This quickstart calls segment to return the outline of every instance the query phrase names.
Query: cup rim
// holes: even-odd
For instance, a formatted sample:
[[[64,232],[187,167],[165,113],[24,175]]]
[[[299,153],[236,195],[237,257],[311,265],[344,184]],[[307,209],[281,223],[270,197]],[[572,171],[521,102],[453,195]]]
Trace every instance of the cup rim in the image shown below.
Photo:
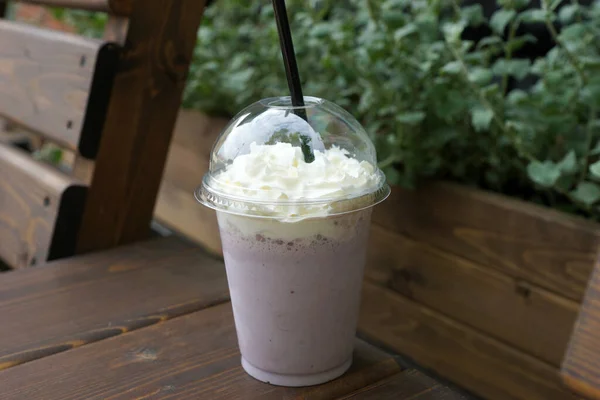
[[[227,194],[210,187],[210,173],[204,175],[202,183],[194,192],[195,199],[201,204],[214,210],[230,214],[261,218],[284,220],[290,222],[313,218],[320,218],[345,214],[362,210],[372,207],[384,201],[391,194],[391,189],[384,178],[376,189],[345,198],[333,199],[317,199],[294,201],[290,200],[280,201],[257,200],[250,198]],[[285,212],[287,208],[290,212],[294,207],[312,207],[316,212],[299,215]],[[273,211],[271,207],[278,207],[278,211]]]
[[[259,103],[268,108],[288,110],[303,109],[308,109],[316,107],[324,103],[324,99],[312,96],[304,96],[304,106],[296,106],[292,105],[291,96],[282,96],[278,97],[272,97],[266,98],[259,100]]]

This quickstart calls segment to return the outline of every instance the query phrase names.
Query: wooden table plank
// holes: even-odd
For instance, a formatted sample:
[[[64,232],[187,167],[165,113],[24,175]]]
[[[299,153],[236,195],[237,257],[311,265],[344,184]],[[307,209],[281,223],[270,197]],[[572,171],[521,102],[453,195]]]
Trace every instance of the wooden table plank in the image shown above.
[[[38,268],[4,273],[0,277],[0,370],[6,368],[156,323],[228,300],[228,290],[223,264],[204,255],[203,251],[176,238],[161,238],[100,253],[55,262]]]
[[[29,363],[0,372],[0,396],[3,400],[20,399],[68,400],[165,399],[332,399],[349,393],[398,373],[400,368],[392,357],[361,341],[357,341],[354,365],[345,376],[331,383],[309,388],[286,388],[267,385],[253,379],[242,371],[230,303],[216,306],[163,323]]]
[[[340,400],[399,400],[403,399],[418,400],[467,400],[467,398],[438,383],[433,379],[413,369],[410,369],[352,393],[339,399]]]
[[[563,379],[573,389],[593,399],[600,399],[600,261],[596,266],[589,283],[576,325],[563,363],[562,370]]]

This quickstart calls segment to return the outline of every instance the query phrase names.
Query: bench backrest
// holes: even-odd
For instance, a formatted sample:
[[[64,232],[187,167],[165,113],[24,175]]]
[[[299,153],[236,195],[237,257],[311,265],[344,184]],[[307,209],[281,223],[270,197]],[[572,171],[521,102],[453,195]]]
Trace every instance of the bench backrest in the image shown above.
[[[27,152],[0,142],[0,258],[13,267],[23,267],[78,253],[103,249],[142,239],[147,236],[167,153],[196,39],[196,34],[205,3],[201,0],[37,0],[32,3],[105,12],[110,14],[103,40],[99,40],[43,29],[12,21],[0,20],[0,117],[37,135],[75,154],[75,163],[66,172],[33,158]]]

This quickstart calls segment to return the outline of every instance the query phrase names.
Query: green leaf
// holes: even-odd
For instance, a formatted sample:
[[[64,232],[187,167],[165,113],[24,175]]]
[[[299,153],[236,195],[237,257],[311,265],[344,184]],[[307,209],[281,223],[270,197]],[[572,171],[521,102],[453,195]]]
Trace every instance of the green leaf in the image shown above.
[[[530,0],[497,0],[498,5],[499,5],[504,8],[513,9],[520,9],[526,6],[530,3]]]
[[[470,81],[479,85],[483,85],[488,83],[492,79],[493,75],[492,71],[486,68],[480,67],[473,67],[469,72],[468,77]]]
[[[512,3],[513,3],[515,8],[517,9],[521,9],[529,5],[531,0],[508,0]]]
[[[560,171],[557,165],[550,161],[538,162],[540,161],[533,161],[528,164],[527,169],[527,173],[530,179],[541,186],[546,187],[552,187],[556,183],[560,176]]]
[[[571,195],[576,199],[584,204],[589,206],[597,202],[600,198],[600,186],[594,183],[588,182],[581,182],[574,191],[571,192]]]
[[[417,27],[414,23],[409,23],[398,29],[394,32],[394,40],[399,41],[403,39],[405,37],[409,35],[418,31]]]
[[[576,174],[572,174],[568,175],[561,175],[561,176],[558,180],[555,185],[555,187],[567,192],[570,191],[574,184],[577,179],[577,178]]]
[[[417,111],[413,112],[408,112],[400,114],[395,117],[398,122],[410,125],[415,125],[419,123],[424,120],[425,116],[425,113],[421,111]]]
[[[600,141],[598,141],[594,147],[594,148],[591,149],[589,153],[591,155],[600,155]]]
[[[484,131],[489,129],[492,120],[494,115],[492,110],[489,109],[482,106],[475,106],[471,111],[471,120],[472,124],[476,131]]]
[[[524,91],[519,89],[514,89],[507,95],[507,99],[508,103],[514,105],[518,105],[525,101],[528,97],[528,93]]]
[[[600,56],[591,55],[589,56],[581,56],[579,57],[580,61],[584,66],[589,67],[596,68],[600,68]]]
[[[329,24],[323,23],[319,23],[314,25],[314,28],[310,31],[311,35],[317,38],[322,38],[327,37],[332,34],[332,26]]]
[[[252,68],[250,68],[233,73],[229,75],[229,80],[228,84],[231,87],[244,87],[250,79],[254,73],[254,71]]]
[[[515,17],[516,13],[514,10],[500,9],[493,14],[490,20],[490,26],[494,32],[501,35],[503,34],[507,24]]]
[[[457,74],[461,72],[462,70],[462,66],[460,62],[458,61],[451,61],[442,67],[441,71],[448,74]]]
[[[501,38],[497,36],[487,36],[489,37],[485,37],[478,42],[477,45],[477,49],[482,49],[487,47],[501,45],[503,42]]]
[[[474,26],[478,26],[485,22],[485,19],[483,11],[483,7],[479,4],[474,4],[469,6],[463,7],[461,10],[461,17],[466,21],[468,25]]]
[[[518,20],[522,22],[529,23],[543,23],[546,21],[547,13],[544,9],[532,9],[523,12],[518,16]]]
[[[503,59],[499,59],[493,64],[492,68],[493,72],[498,75],[509,75],[514,77],[520,80],[524,78],[529,74],[531,66],[530,60],[524,59],[513,59],[509,60]]]
[[[581,89],[581,99],[584,103],[598,107],[600,107],[600,80],[596,80],[591,82],[587,85]]]
[[[537,38],[530,34],[525,34],[525,35],[517,37],[511,40],[506,42],[505,47],[506,51],[513,53],[520,49],[527,43],[537,43]]]
[[[594,178],[600,180],[600,161],[597,161],[589,166],[589,171]]]
[[[551,0],[549,5],[549,9],[552,11],[553,11],[564,1],[562,0]],[[545,0],[541,0],[543,1]]]
[[[559,19],[561,23],[567,23],[572,21],[576,16],[580,9],[579,5],[577,4],[570,4],[562,7],[559,11]]]
[[[381,14],[383,20],[389,27],[393,29],[395,27],[399,26],[405,22],[406,16],[404,12],[391,10],[387,10]]]
[[[499,93],[499,88],[498,84],[494,83],[492,83],[488,85],[481,88],[481,93],[484,97],[488,98],[492,98],[494,96]]]
[[[578,171],[577,158],[574,150],[570,150],[564,158],[558,163],[558,167],[561,173],[569,174],[573,174]]]
[[[586,32],[588,28],[584,24],[580,23],[575,23],[563,28],[560,33],[559,38],[565,41],[579,41]]]
[[[465,27],[465,23],[461,21],[456,23],[446,23],[443,27],[443,31],[445,35],[446,40],[450,42],[455,42],[459,40],[462,33]]]

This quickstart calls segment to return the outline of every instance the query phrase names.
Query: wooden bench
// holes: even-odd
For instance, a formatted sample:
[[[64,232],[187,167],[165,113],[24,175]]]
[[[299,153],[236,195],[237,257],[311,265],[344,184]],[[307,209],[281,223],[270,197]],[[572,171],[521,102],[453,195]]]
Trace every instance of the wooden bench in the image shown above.
[[[192,0],[149,2],[137,0],[49,0],[34,3],[84,9],[111,13],[103,40],[96,40],[65,33],[46,30],[7,20],[0,20],[0,117],[76,154],[76,160],[69,175],[31,157],[29,153],[0,142],[0,258],[14,268],[30,266],[79,253],[104,249],[147,238],[167,152],[196,38],[196,33],[204,8],[205,1]]]

